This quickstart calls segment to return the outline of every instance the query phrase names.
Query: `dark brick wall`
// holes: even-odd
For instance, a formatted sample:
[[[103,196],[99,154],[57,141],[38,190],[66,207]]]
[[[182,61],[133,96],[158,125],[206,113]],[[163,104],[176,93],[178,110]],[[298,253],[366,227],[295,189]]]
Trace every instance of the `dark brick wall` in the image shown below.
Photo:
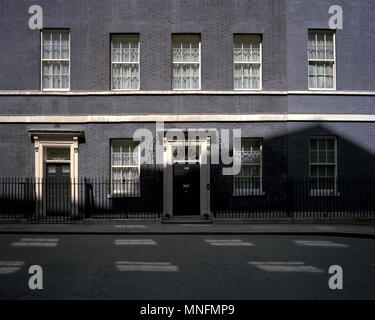
[[[233,90],[233,71],[232,67],[233,57],[233,33],[263,33],[264,44],[263,69],[263,79],[264,89],[271,90],[286,89],[286,32],[285,1],[273,0],[255,0],[251,1],[241,0],[230,1],[222,0],[191,0],[187,1],[165,0],[152,1],[146,0],[93,0],[89,1],[77,0],[42,0],[37,3],[43,8],[44,18],[44,28],[71,28],[71,90],[108,90],[110,86],[110,33],[139,33],[141,46],[141,90],[171,90],[171,33],[201,33],[202,47],[202,90]],[[40,89],[40,31],[28,29],[28,7],[36,3],[30,0],[8,1],[2,3],[0,26],[0,43],[8,49],[0,51],[0,68],[7,73],[7,77],[0,77],[0,89],[27,89],[36,90]]]
[[[309,140],[311,136],[321,135],[328,136],[337,136],[337,160],[338,176],[373,176],[375,172],[375,156],[373,143],[375,140],[375,123],[352,123],[326,122],[322,123],[318,122],[298,122],[294,123],[288,123],[288,172],[290,176],[309,176]]]
[[[26,124],[5,124],[0,126],[0,148],[8,151],[1,154],[0,176],[34,176],[34,151],[33,144],[28,133],[28,129],[61,129],[61,127],[68,129],[85,130],[85,142],[80,144],[79,149],[79,173],[80,177],[101,177],[108,178],[110,171],[110,139],[121,138],[132,138],[135,131],[140,128],[144,128],[148,129],[155,135],[155,123],[128,123],[106,124],[96,124],[91,124],[64,125]],[[286,175],[287,163],[286,157],[287,155],[287,127],[286,123],[274,123],[270,124],[258,123],[214,123],[166,123],[164,128],[215,128],[220,131],[222,129],[241,129],[242,137],[250,137],[263,138],[264,158],[264,174],[268,176],[279,175]]]
[[[324,0],[287,0],[287,40],[288,90],[308,90],[308,80],[307,49],[308,29],[328,29],[328,23],[330,16],[328,10],[331,5],[340,5],[343,10],[343,29],[336,32],[337,63],[337,90],[375,90],[375,67],[373,55],[375,48],[375,2],[372,0],[363,0],[359,1],[347,0],[328,1]]]
[[[37,3],[44,9],[44,28],[70,28],[72,45],[71,66],[71,90],[110,90],[110,33],[139,33],[141,44],[141,90],[171,90],[171,34],[176,33],[200,33],[202,42],[202,90],[229,90],[233,89],[232,51],[233,33],[259,33],[263,35],[263,90],[307,90],[307,28],[328,28],[328,5],[339,4],[344,8],[344,29],[337,31],[337,90],[375,90],[375,66],[373,57],[375,50],[375,2],[371,0],[352,1],[340,0],[331,3],[324,0],[184,0],[85,0],[41,0]],[[248,114],[259,113],[351,113],[372,114],[374,105],[372,96],[316,96],[292,95],[288,96],[254,95],[123,95],[119,96],[0,96],[0,114],[60,115],[173,113],[178,114],[201,113]],[[191,127],[241,128],[244,136],[264,137],[264,175],[308,175],[308,139],[310,135],[327,134],[338,135],[339,175],[365,175],[374,173],[374,124],[370,123],[208,123],[168,124],[168,126]],[[0,6],[0,90],[40,90],[40,31],[28,29],[28,8],[36,2],[29,0],[2,0]],[[92,124],[60,125],[60,128],[78,128],[85,131],[86,142],[80,146],[80,176],[109,176],[109,139],[119,137],[131,137],[134,130],[141,126],[155,128],[153,124]],[[27,124],[0,124],[0,176],[34,176],[33,146],[26,129],[35,128],[53,128],[55,125]]]
[[[375,171],[375,154],[373,144],[375,137],[375,123],[339,123],[299,122],[291,123],[275,122],[273,123],[171,123],[165,124],[165,128],[194,128],[241,129],[242,137],[254,137],[263,138],[263,172],[265,176],[308,176],[309,152],[309,137],[315,135],[328,135],[337,137],[338,176],[360,176],[373,175]],[[36,124],[1,124],[0,129],[0,147],[2,151],[1,156],[0,176],[34,176],[34,149],[27,129],[61,128],[85,130],[85,143],[80,144],[79,151],[79,173],[81,177],[101,177],[108,178],[110,170],[110,139],[119,138],[132,138],[134,131],[140,128],[146,128],[155,134],[155,123],[134,123],[96,124],[88,124],[66,125],[60,126]]]

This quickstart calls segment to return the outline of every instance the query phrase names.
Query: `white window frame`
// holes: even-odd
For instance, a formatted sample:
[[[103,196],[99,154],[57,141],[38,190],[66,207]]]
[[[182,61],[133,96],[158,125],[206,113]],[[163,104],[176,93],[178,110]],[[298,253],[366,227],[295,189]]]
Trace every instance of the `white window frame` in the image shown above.
[[[254,34],[234,34],[233,39],[233,89],[236,91],[261,91],[263,87],[262,78],[262,66],[263,68],[262,59],[262,51],[263,39],[262,35]],[[236,36],[259,36],[260,38],[260,51],[259,62],[242,62],[244,61],[239,62],[235,62],[234,59],[235,38],[235,37]],[[234,77],[235,65],[242,65],[244,64],[259,65],[259,81],[260,85],[259,88],[235,88],[234,84],[235,82]],[[243,53],[243,42],[241,49]],[[243,82],[243,76],[242,78],[242,84]]]
[[[172,34],[172,84],[172,90],[175,91],[194,91],[201,90],[201,58],[202,54],[201,49],[201,35],[199,34]],[[187,37],[195,35],[199,36],[199,62],[190,62],[192,61],[186,62],[174,62],[173,59],[173,49],[175,48],[173,42],[173,37],[176,36],[187,36]],[[174,81],[173,80],[174,65],[190,65],[190,64],[194,65],[199,64],[199,84],[198,88],[190,88],[186,89],[180,88],[174,88],[173,85]],[[190,51],[191,49],[191,43],[190,41]],[[182,43],[181,45],[181,50],[182,48]],[[182,79],[182,74],[181,76],[181,81]]]
[[[116,139],[118,138],[114,139],[110,139],[110,174],[111,180],[110,179],[111,188],[111,193],[108,197],[119,197],[123,196],[130,197],[140,197],[141,195],[140,191],[141,189],[141,184],[140,186],[141,178],[140,180],[141,172],[141,167],[140,163],[141,159],[140,146],[140,141],[131,139],[124,138]],[[118,141],[134,142],[138,143],[137,149],[138,157],[138,165],[124,166],[114,166],[113,163],[113,148],[112,143]],[[114,189],[113,174],[113,168],[137,168],[138,172],[138,189],[134,191],[130,190],[121,190],[119,191]]]
[[[336,90],[336,77],[337,79],[336,72],[336,32],[333,30],[321,30],[309,29],[308,32],[308,40],[309,38],[310,33],[315,33],[315,37],[316,51],[317,53],[317,36],[320,32],[320,34],[324,34],[324,43],[326,48],[326,37],[327,33],[332,33],[333,35],[333,59],[310,59],[309,56],[309,39],[308,42],[307,50],[308,60],[308,67],[307,71],[308,83],[308,89],[314,91],[329,91]],[[316,84],[316,88],[310,88],[310,76],[309,72],[310,62],[317,63],[323,63],[327,62],[329,63],[333,63],[333,88],[318,88]],[[317,74],[315,77],[317,82]],[[325,73],[324,76],[325,78]]]
[[[311,172],[312,166],[334,166],[334,176],[333,189],[311,189],[310,185],[309,188],[310,196],[339,196],[337,185],[338,164],[337,161],[337,137],[335,136],[311,136],[309,139],[309,174],[310,184],[312,179],[315,177],[312,177]],[[334,142],[335,161],[334,165],[331,163],[312,163],[311,160],[311,140],[313,140],[314,139],[318,140],[327,139],[332,139]],[[319,141],[318,143],[318,147],[317,152],[319,152]],[[319,180],[319,176],[317,179]]]
[[[71,34],[70,29],[42,29],[41,31],[41,35],[40,39],[41,43],[41,52],[40,57],[41,61],[40,66],[40,80],[41,90],[44,91],[70,91],[71,83]],[[69,72],[68,77],[69,75],[69,87],[67,88],[44,88],[43,85],[43,62],[49,62],[47,61],[58,62],[68,62],[69,68],[68,67]],[[60,44],[61,42],[61,33],[63,32],[67,32],[69,36],[69,58],[67,59],[44,59],[43,56],[43,41],[44,33],[51,33],[51,36],[53,32],[59,32],[60,34]],[[61,57],[61,52],[60,55]]]
[[[241,138],[241,149],[242,147],[242,141],[247,140],[258,140],[260,143],[260,161],[259,168],[260,166],[259,180],[260,178],[259,188],[246,188],[240,189],[236,187],[236,177],[240,177],[239,174],[233,176],[233,195],[236,196],[257,196],[264,195],[263,188],[263,139],[261,138],[253,137],[255,138],[250,137],[252,138]],[[239,151],[235,149],[235,143],[233,146],[233,159],[238,153],[241,160],[242,158],[240,154],[244,151],[241,150]],[[257,165],[251,164],[245,165],[247,166],[255,166]],[[241,161],[241,168],[242,166],[242,159]]]
[[[110,38],[111,46],[111,58],[110,56],[111,62],[110,70],[111,74],[111,81],[110,85],[111,91],[136,91],[140,90],[140,85],[141,81],[140,74],[141,76],[140,67],[140,35],[138,34],[111,34]],[[114,62],[113,59],[113,37],[117,37],[115,36],[120,36],[118,37],[125,36],[123,37],[130,36],[137,36],[138,38],[138,61],[136,62]],[[138,64],[138,87],[135,89],[132,88],[128,89],[122,89],[124,88],[118,89],[114,89],[113,86],[113,66],[114,64],[125,65],[129,64],[130,65]],[[129,44],[129,50],[130,48],[130,42]]]

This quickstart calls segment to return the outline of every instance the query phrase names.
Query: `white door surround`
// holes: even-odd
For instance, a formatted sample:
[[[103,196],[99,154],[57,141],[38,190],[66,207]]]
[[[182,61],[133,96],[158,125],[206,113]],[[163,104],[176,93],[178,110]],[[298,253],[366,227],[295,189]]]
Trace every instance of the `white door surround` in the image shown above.
[[[37,205],[36,214],[43,217],[46,216],[46,200],[43,196],[45,190],[41,187],[46,176],[46,163],[63,163],[70,164],[70,176],[72,184],[71,192],[72,210],[72,217],[78,216],[78,180],[79,176],[78,173],[79,139],[83,137],[84,135],[83,131],[74,131],[28,130],[34,143],[35,167],[35,180],[38,187],[36,187],[36,195]],[[60,148],[69,149],[69,159],[57,159],[49,160],[47,157],[47,148]]]
[[[207,219],[211,217],[210,208],[210,137],[208,137],[203,140],[195,140],[191,141],[187,140],[182,141],[180,140],[168,140],[167,138],[163,138],[163,218],[169,219],[173,217],[173,164],[181,161],[177,159],[173,156],[173,151],[174,147],[187,145],[192,146],[199,146],[199,159],[192,161],[200,164],[200,215],[202,219],[205,218]]]

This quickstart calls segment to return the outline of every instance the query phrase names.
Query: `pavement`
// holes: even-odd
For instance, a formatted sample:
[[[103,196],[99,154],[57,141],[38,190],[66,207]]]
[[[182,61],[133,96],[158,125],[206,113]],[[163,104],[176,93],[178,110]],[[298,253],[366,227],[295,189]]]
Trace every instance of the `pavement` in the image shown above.
[[[0,234],[42,234],[93,235],[97,234],[110,235],[114,234],[133,235],[188,235],[192,234],[203,235],[307,235],[367,238],[371,239],[375,238],[375,225],[370,223],[366,224],[327,224],[323,223],[319,224],[301,223],[297,224],[293,223],[273,224],[251,223],[247,222],[241,223],[225,222],[215,223],[205,223],[204,219],[201,223],[190,223],[186,222],[165,224],[159,221],[141,220],[112,220],[109,222],[93,222],[95,221],[77,223],[63,224],[55,223],[51,224],[24,223],[0,224]]]

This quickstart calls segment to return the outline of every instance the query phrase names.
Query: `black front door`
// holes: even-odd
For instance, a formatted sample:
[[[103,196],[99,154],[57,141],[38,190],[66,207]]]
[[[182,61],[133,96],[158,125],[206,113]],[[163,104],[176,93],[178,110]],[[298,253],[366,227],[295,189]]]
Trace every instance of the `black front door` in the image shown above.
[[[193,215],[200,214],[200,164],[180,164],[176,163],[173,167],[173,207],[174,215]]]
[[[46,164],[46,210],[47,216],[54,216],[69,215],[71,210],[71,194],[70,171],[70,164]]]

